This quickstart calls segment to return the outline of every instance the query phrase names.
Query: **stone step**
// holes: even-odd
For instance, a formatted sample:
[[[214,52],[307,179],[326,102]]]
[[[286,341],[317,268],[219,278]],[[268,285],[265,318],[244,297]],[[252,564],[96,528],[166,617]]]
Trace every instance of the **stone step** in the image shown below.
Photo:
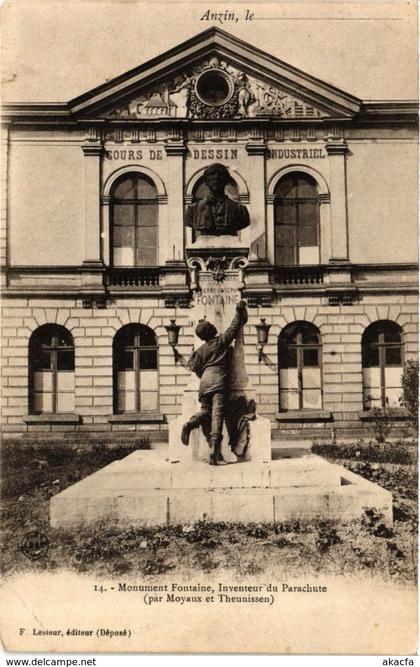
[[[360,515],[369,506],[384,512],[387,522],[392,522],[392,498],[390,493],[337,465],[330,464],[320,457],[312,454],[296,458],[272,461],[268,464],[240,463],[217,467],[212,467],[202,462],[172,463],[161,454],[169,453],[165,447],[154,451],[136,451],[123,459],[112,463],[59,493],[50,500],[50,520],[53,527],[75,526],[101,520],[107,520],[134,525],[163,525],[197,521],[205,516],[213,521],[243,522],[256,521],[283,521],[291,519],[332,518],[350,519]]]
[[[369,507],[381,512],[387,525],[392,525],[392,496],[389,492],[369,482],[363,480],[332,489],[315,487],[295,487],[248,489],[181,489],[161,490],[153,489],[131,490],[115,494],[111,492],[101,495],[76,495],[70,498],[59,495],[50,500],[50,522],[52,527],[75,527],[101,521],[139,527],[191,523],[204,519],[216,522],[272,522],[316,519],[349,521],[358,517]]]
[[[174,489],[219,488],[275,488],[288,486],[339,486],[341,482],[340,472],[337,466],[326,464],[324,460],[314,454],[299,458],[273,461],[268,464],[243,462],[214,467],[201,461],[173,463],[161,457],[164,450],[156,451],[135,451],[123,459],[112,463],[62,492],[64,496],[72,497],[76,494],[89,493],[94,488],[97,495],[105,495],[112,491],[117,492],[134,489]]]
[[[277,449],[301,449],[310,450],[313,443],[312,439],[296,439],[286,438],[284,439],[272,440],[271,443],[272,450]]]

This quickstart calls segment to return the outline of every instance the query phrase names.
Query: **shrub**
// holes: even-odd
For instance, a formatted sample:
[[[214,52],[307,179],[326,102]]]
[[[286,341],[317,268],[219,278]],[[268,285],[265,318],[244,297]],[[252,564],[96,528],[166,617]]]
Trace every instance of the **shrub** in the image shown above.
[[[398,441],[390,443],[380,443],[373,441],[366,442],[360,441],[344,443],[330,444],[321,444],[312,446],[312,452],[319,455],[335,460],[345,459],[369,462],[391,463],[404,465],[417,464],[417,443],[414,439],[409,441]]]
[[[387,409],[381,409],[376,407],[371,410],[372,428],[373,433],[375,438],[377,442],[381,443],[385,442],[386,438],[391,430],[391,423],[390,416]]]
[[[318,551],[322,553],[326,553],[331,547],[341,542],[341,539],[338,534],[335,526],[331,525],[331,523],[322,521],[318,524],[316,533],[315,543]]]
[[[392,536],[393,532],[386,525],[384,519],[384,515],[378,512],[374,509],[367,509],[364,514],[362,518],[362,523],[368,531],[372,532],[375,536],[387,538]]]
[[[401,404],[408,410],[411,422],[417,431],[418,429],[418,420],[419,400],[418,396],[419,390],[419,364],[418,360],[408,360],[405,365],[402,376],[402,391]]]

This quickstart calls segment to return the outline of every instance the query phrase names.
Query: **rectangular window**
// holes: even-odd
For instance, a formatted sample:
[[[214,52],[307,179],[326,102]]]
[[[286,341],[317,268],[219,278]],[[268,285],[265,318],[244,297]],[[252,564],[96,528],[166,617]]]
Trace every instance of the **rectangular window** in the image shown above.
[[[294,225],[297,221],[297,207],[295,203],[290,204],[286,203],[277,207],[278,217],[277,222],[280,224],[290,224]]]
[[[312,357],[313,365],[314,367],[302,368],[302,409],[322,409],[321,380],[321,370],[315,366],[317,366],[317,359],[318,355],[316,350],[306,350],[303,352],[315,352],[315,356]]]
[[[299,410],[299,390],[298,373],[296,368],[280,369],[280,409],[285,411],[290,410]]]
[[[138,248],[136,255],[137,260],[136,265],[140,267],[152,266],[156,266],[157,261],[156,258],[156,246],[142,246]]]
[[[385,349],[385,366],[401,366],[401,347],[390,347]]]
[[[295,248],[290,246],[289,247],[283,246],[276,246],[276,252],[277,264],[282,265],[296,265],[295,254]]]
[[[137,206],[137,227],[157,227],[157,207],[155,203],[152,204],[143,204]]]
[[[322,408],[322,402],[321,393],[320,389],[305,389],[304,387],[303,392],[302,403],[302,409],[312,409],[317,410]]]
[[[52,392],[53,384],[53,371],[36,371],[33,375],[33,411],[36,413],[46,412],[51,413],[53,410],[53,396]]]
[[[34,369],[39,370],[50,370],[52,366],[52,362],[51,353],[48,351],[38,350],[33,359]]]
[[[134,227],[135,221],[135,209],[133,205],[127,204],[115,204],[113,209],[114,219],[114,226],[124,227],[127,228]]]
[[[363,402],[366,409],[371,409],[375,407],[380,408],[382,404],[381,383],[381,372],[379,367],[367,367],[363,369]]]
[[[294,347],[281,347],[279,350],[279,367],[287,369],[288,368],[297,368],[297,349]]]
[[[114,226],[113,232],[114,242],[114,247],[117,248],[132,247],[134,240],[134,228],[132,227]]]
[[[140,400],[141,410],[146,412],[149,411],[157,411],[159,406],[158,385],[158,374],[156,370],[150,370],[140,372]]]
[[[114,265],[117,267],[134,267],[134,247],[114,247]]]
[[[140,369],[157,369],[157,350],[140,350],[140,364],[139,362]]]
[[[402,366],[393,366],[384,368],[386,403],[388,407],[400,407],[401,386],[401,378],[403,370]]]
[[[118,385],[117,390],[118,394],[117,409],[120,413],[141,411],[157,411],[159,402],[158,389],[158,374],[156,370],[151,371],[121,371],[118,374]],[[138,389],[136,389],[136,372],[138,373]]]
[[[303,363],[304,367],[319,367],[319,358],[318,349],[304,348],[303,351]]]
[[[299,246],[318,246],[317,235],[317,228],[313,225],[299,225],[298,232],[298,242]]]
[[[309,202],[300,202],[298,205],[298,212],[299,226],[310,226],[316,230],[317,226],[317,212],[316,205],[313,200]]]
[[[299,265],[314,265],[320,263],[319,252],[319,246],[308,246],[306,247],[300,247],[298,253],[298,260]]]
[[[379,367],[379,351],[378,347],[370,344],[363,347],[362,353],[363,359],[362,363],[364,367],[368,368],[369,367]]]
[[[63,349],[57,351],[57,371],[74,371],[74,350],[61,350]]]

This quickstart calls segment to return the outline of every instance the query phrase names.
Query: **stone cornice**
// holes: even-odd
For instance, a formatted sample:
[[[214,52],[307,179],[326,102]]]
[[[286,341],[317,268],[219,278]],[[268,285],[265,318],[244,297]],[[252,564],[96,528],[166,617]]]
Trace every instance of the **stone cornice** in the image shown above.
[[[246,146],[246,150],[249,156],[264,156],[267,152],[267,147],[265,144],[261,143],[247,143]]]
[[[40,117],[54,115],[62,118],[71,117],[71,112],[68,106],[67,102],[59,103],[51,103],[47,102],[43,103],[33,102],[19,102],[15,103],[5,103],[2,107],[2,117],[16,117],[35,116]]]
[[[348,149],[347,143],[343,142],[328,142],[325,144],[325,148],[328,155],[345,155]]]
[[[323,193],[318,195],[318,199],[321,204],[329,204],[330,202],[330,193]]]
[[[211,122],[198,119],[194,121],[182,118],[146,119],[126,119],[112,120],[104,119],[99,113],[95,117],[80,119],[72,112],[67,103],[38,103],[26,102],[24,103],[4,103],[2,109],[2,124],[26,123],[43,124],[51,122],[55,125],[66,125],[71,124],[76,126],[82,123],[96,124],[125,125],[129,126],[134,123],[144,125],[159,124],[182,124]],[[417,124],[419,104],[418,100],[390,100],[377,102],[373,101],[362,102],[360,111],[351,117],[334,117],[314,119],[282,119],[282,125],[291,125],[296,124],[303,125],[312,124],[322,125],[328,122],[335,122],[379,124],[405,123],[410,124]],[[218,124],[234,123],[239,125],[254,124],[272,124],[272,119],[263,118],[259,119],[221,119]]]
[[[181,156],[186,154],[187,150],[188,150],[186,145],[182,143],[169,143],[165,144],[165,151],[167,156]]]
[[[102,145],[94,144],[91,144],[87,145],[82,145],[82,150],[85,156],[101,156],[104,150]]]
[[[360,117],[392,118],[398,116],[418,116],[419,108],[419,100],[385,100],[383,101],[363,101],[360,112]]]
[[[145,286],[103,286],[99,281],[95,288],[82,285],[82,275],[88,271],[88,275],[106,273],[109,269],[103,266],[92,267],[74,266],[18,266],[0,271],[3,275],[7,274],[9,284],[2,289],[2,299],[25,298],[56,298],[69,299],[92,298],[101,300],[105,297],[122,296],[137,298],[143,297],[188,298],[189,288],[185,283],[186,266],[183,261],[157,268],[162,278],[161,284]],[[418,295],[418,265],[414,263],[376,263],[356,264],[346,263],[344,267],[351,276],[351,282],[331,284],[326,278],[334,271],[343,271],[343,266],[337,265],[320,265],[305,267],[291,267],[303,273],[316,271],[325,276],[325,280],[312,283],[308,282],[280,282],[275,279],[276,271],[282,271],[281,267],[275,267],[267,262],[251,263],[246,267],[246,292],[253,296],[270,298],[273,293],[280,295],[290,294],[336,296],[352,294],[367,295],[385,294],[394,295]],[[163,285],[165,274],[180,275],[180,281],[175,285]],[[49,279],[41,285],[39,283],[39,275]],[[265,280],[261,282],[260,277],[265,274]],[[283,267],[286,274],[290,267]]]
[[[57,265],[53,266],[49,265],[40,265],[15,265],[7,267],[9,272],[26,273],[62,273],[80,272],[84,265],[65,265],[61,266]],[[346,262],[346,265],[350,265],[353,270],[389,271],[408,271],[419,272],[419,264],[415,262],[399,263],[390,262],[388,263],[358,263]],[[325,267],[330,265],[322,265]]]

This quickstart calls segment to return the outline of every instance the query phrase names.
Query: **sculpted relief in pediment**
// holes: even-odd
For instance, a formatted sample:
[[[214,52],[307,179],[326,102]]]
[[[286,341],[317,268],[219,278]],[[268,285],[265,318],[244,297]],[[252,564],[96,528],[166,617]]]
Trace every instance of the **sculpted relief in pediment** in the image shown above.
[[[285,118],[318,118],[325,115],[321,111],[306,103],[293,97],[276,86],[262,81],[244,73],[214,55],[192,69],[144,89],[131,99],[108,112],[107,117],[112,118],[152,119],[157,118],[186,118],[212,120],[268,117]]]

